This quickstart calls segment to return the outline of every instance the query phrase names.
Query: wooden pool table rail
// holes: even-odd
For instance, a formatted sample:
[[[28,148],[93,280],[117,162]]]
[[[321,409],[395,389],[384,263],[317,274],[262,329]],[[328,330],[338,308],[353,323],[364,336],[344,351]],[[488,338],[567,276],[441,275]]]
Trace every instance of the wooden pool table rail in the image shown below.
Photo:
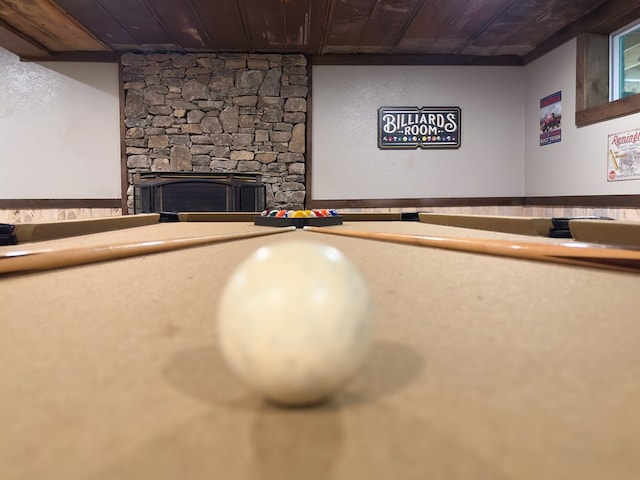
[[[605,269],[635,273],[640,273],[640,251],[606,247],[574,242],[574,243],[555,244],[509,240],[460,238],[456,237],[443,237],[370,232],[328,227],[316,227],[306,226],[305,231],[366,239],[467,252],[525,259],[539,261]]]
[[[40,271],[106,261],[200,246],[276,234],[295,230],[295,226],[256,231],[205,236],[141,242],[129,242],[87,247],[81,247],[32,251],[24,251],[16,250],[0,255],[0,274],[16,273],[31,271]]]
[[[150,214],[130,215],[124,216],[81,219],[66,220],[47,222],[20,223],[15,225],[14,233],[19,243],[49,240],[73,236],[112,231],[121,229],[151,225],[159,222],[160,214],[152,213]]]

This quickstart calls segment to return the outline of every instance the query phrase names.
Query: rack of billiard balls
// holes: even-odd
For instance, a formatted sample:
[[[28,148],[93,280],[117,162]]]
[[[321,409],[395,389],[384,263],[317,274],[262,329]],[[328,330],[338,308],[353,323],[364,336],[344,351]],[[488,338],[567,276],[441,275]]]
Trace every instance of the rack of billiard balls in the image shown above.
[[[265,217],[288,218],[298,218],[335,217],[340,216],[336,210],[301,210],[273,209],[271,210],[265,210],[261,212],[261,216]]]
[[[260,215],[255,217],[254,224],[266,226],[294,226],[301,228],[307,225],[314,226],[321,226],[338,225],[342,224],[342,218],[336,210],[302,210],[280,209],[263,210]]]

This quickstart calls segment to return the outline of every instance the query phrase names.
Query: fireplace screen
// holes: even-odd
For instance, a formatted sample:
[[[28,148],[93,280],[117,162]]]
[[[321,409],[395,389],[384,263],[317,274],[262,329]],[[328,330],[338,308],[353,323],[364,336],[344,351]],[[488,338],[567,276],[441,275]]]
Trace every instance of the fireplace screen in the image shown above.
[[[260,176],[256,174],[222,173],[218,174],[198,173],[178,173],[154,172],[138,174],[134,187],[134,197],[135,213],[168,212],[257,212],[265,209],[265,200],[266,192]]]

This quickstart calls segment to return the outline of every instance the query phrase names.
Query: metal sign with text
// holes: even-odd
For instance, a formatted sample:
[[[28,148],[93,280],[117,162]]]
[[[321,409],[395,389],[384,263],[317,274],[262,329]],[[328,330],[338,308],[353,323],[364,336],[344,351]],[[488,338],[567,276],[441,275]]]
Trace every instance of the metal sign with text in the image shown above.
[[[378,111],[378,148],[383,149],[394,149],[441,148],[456,149],[460,147],[461,111],[460,107],[380,107]]]

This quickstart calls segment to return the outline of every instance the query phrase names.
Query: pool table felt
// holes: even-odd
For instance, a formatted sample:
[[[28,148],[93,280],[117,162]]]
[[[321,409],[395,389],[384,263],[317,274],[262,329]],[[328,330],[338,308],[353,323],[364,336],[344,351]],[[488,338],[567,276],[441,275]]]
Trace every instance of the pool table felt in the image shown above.
[[[640,276],[627,274],[368,241],[297,231],[271,236],[61,270],[0,278],[0,438],[0,479],[134,478],[329,479],[449,478],[454,479],[635,479],[640,468],[640,410],[640,364],[637,298]],[[264,403],[228,372],[217,349],[215,310],[219,292],[234,267],[258,246],[293,239],[317,240],[337,246],[362,269],[376,301],[375,345],[363,370],[325,406],[311,409],[282,410]],[[246,223],[195,223],[162,224],[32,244],[37,248],[191,236],[267,228]],[[486,238],[532,239],[514,235],[409,222],[346,222],[341,228]]]

